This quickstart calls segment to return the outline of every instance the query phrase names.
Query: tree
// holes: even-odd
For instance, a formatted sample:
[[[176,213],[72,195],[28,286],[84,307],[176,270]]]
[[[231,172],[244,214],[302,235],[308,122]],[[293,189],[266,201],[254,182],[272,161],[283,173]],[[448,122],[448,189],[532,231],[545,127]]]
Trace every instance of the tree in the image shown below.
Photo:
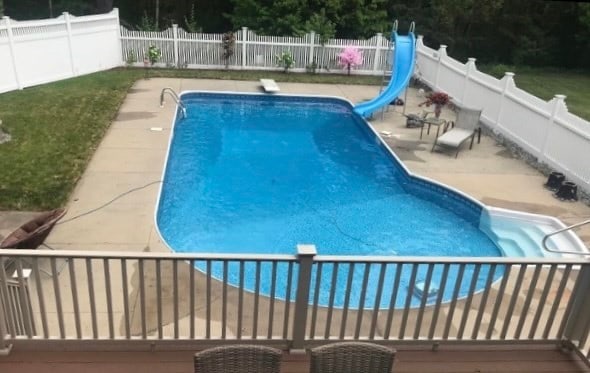
[[[0,17],[3,17],[4,15],[4,5],[3,0],[0,0]]]
[[[351,46],[347,46],[338,56],[338,60],[340,65],[346,68],[349,76],[352,68],[356,67],[361,65],[363,61],[362,52],[359,51],[358,48]]]

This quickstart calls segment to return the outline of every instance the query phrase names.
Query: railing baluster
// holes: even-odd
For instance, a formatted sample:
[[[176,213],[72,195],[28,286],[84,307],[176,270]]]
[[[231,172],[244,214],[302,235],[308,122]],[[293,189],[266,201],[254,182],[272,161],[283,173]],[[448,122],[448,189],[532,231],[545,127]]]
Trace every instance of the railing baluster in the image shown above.
[[[190,339],[195,339],[195,260],[191,259],[189,262],[190,266],[189,271],[189,280],[190,282],[189,287],[190,291],[189,300],[190,308],[189,312],[190,316],[189,325],[190,330],[189,333]]]
[[[552,286],[553,280],[557,269],[557,265],[552,265],[546,279],[544,282],[544,287],[537,306],[537,310],[533,319],[530,330],[528,336],[529,339],[533,339],[537,331],[538,324],[544,309],[549,292]]]
[[[480,303],[479,309],[475,320],[471,336],[471,340],[472,339],[476,340],[480,330],[481,324],[485,310],[487,306],[487,301],[492,287],[493,281],[497,266],[496,264],[492,264],[489,269],[485,287]]]
[[[45,339],[49,339],[49,332],[46,311],[45,303],[45,299],[43,287],[41,280],[41,273],[39,268],[38,259],[37,257],[34,257],[32,263],[33,271],[35,279],[37,295],[38,295],[39,308],[43,331],[43,335]],[[0,261],[0,266],[4,267],[3,261]]]
[[[403,340],[405,337],[407,322],[409,314],[411,307],[411,303],[416,282],[417,272],[420,264],[414,263],[412,265],[412,269],[410,278],[407,290],[406,299],[403,312],[398,338]]]
[[[109,336],[110,340],[115,338],[114,329],[113,310],[112,293],[110,273],[110,264],[108,258],[103,258],[103,268],[105,280],[106,301],[108,322]]]
[[[418,311],[415,328],[413,336],[413,339],[419,339],[421,326],[426,305],[431,285],[433,272],[435,264],[433,263],[429,263],[428,266],[423,292],[419,310]]]
[[[271,278],[271,290],[269,296],[269,309],[268,328],[267,339],[272,339],[273,333],[273,327],[274,313],[275,303],[276,285],[277,265],[277,261],[272,261]]]
[[[500,287],[498,291],[498,295],[494,301],[494,307],[490,319],[490,323],[486,335],[486,339],[491,339],[493,334],[496,321],[501,306],[503,301],[508,280],[510,276],[512,271],[513,265],[508,265],[502,279]]]
[[[527,265],[521,265],[520,268],[513,293],[510,300],[507,312],[506,312],[503,325],[500,336],[500,339],[504,340],[506,336],[510,322],[517,300],[519,296],[521,286],[527,269]]]
[[[256,268],[255,273],[255,285],[254,302],[253,315],[252,338],[257,340],[258,332],[258,313],[260,293],[260,288],[261,266],[261,262],[257,260],[255,263]]]
[[[50,260],[51,269],[53,284],[53,290],[55,298],[57,315],[60,334],[60,339],[65,339],[65,327],[64,323],[62,302],[59,281],[59,276],[57,272],[56,262],[56,258],[51,257]]]
[[[366,290],[368,286],[368,282],[369,278],[370,270],[371,267],[369,263],[364,263],[365,268],[364,269],[364,274],[359,301],[357,316],[356,326],[355,330],[354,339],[358,339],[360,335],[360,330],[361,330],[363,314],[365,302],[366,294]]]
[[[80,318],[80,314],[78,296],[77,288],[76,277],[74,266],[74,260],[68,261],[70,284],[72,297],[74,316],[76,332],[77,339],[81,339],[82,337]]]
[[[399,289],[404,263],[396,263],[396,273],[393,287],[389,305],[389,309],[385,328],[384,333],[384,339],[389,339],[393,318],[395,312],[395,308],[397,300],[398,289]]]
[[[144,272],[145,259],[139,259],[138,262],[139,275],[140,305],[141,327],[141,335],[143,339],[147,338],[146,302],[145,283],[145,270]]]
[[[98,332],[97,313],[95,296],[93,271],[92,270],[92,263],[91,258],[86,258],[86,269],[87,275],[89,296],[92,327],[93,338],[98,340]]]
[[[379,313],[382,294],[385,280],[386,268],[387,268],[385,263],[381,263],[380,268],[378,286],[376,292],[372,318],[371,323],[369,338],[371,340],[373,340],[376,332]]]
[[[22,264],[22,263],[19,259],[17,262],[17,270],[18,290],[21,308],[20,311],[23,320],[25,332],[28,338],[32,340],[34,333],[34,323],[31,306],[30,305],[30,298],[27,293],[28,287],[25,281]]]
[[[540,265],[536,265],[530,284],[528,288],[527,295],[524,304],[520,313],[519,320],[514,336],[515,339],[520,339],[520,338],[525,322],[536,288],[537,283],[541,272],[542,266]]]
[[[223,269],[222,300],[222,314],[221,337],[224,341],[226,339],[227,319],[227,292],[228,288],[227,284],[228,280],[228,265],[229,265],[228,261],[223,261]]]
[[[287,282],[286,294],[285,299],[285,307],[283,327],[283,339],[287,340],[289,331],[290,317],[289,319],[290,314],[291,300],[291,292],[294,263],[291,260],[288,265]]]
[[[157,259],[155,262],[156,280],[156,308],[158,325],[157,328],[158,338],[163,339],[163,325],[162,302],[162,292],[161,269],[161,260]]]
[[[242,332],[243,312],[243,308],[244,286],[244,272],[245,268],[244,260],[240,260],[239,271],[239,282],[238,305],[238,310],[237,333],[237,339],[242,339]]]
[[[340,330],[339,337],[340,339],[344,339],[346,330],[347,319],[350,299],[351,290],[354,276],[354,272],[355,264],[354,262],[348,262],[349,268],[347,283],[345,293],[345,299],[342,311],[342,317]]]
[[[172,261],[173,275],[173,301],[174,333],[174,339],[179,339],[179,296],[178,289],[179,285],[178,280],[178,261],[173,259]]]
[[[464,274],[466,265],[464,262],[459,265],[459,271],[455,280],[455,285],[452,297],[451,303],[447,317],[443,334],[443,339],[448,339],[449,334],[452,323],[457,302],[459,297]]]
[[[325,333],[324,334],[324,339],[329,339],[330,337],[331,326],[336,292],[336,288],[337,280],[339,272],[339,263],[333,263],[332,275],[330,285],[330,291],[326,321]]]
[[[207,259],[206,264],[206,328],[205,326],[206,332],[205,336],[207,340],[211,338],[211,295],[212,297],[211,290],[211,286],[212,280],[211,282],[212,261]]]
[[[131,338],[130,325],[129,298],[128,285],[127,262],[124,257],[121,261],[122,284],[123,290],[123,298],[124,314],[125,334],[125,338],[130,339]]]
[[[436,303],[434,308],[433,315],[431,321],[431,326],[428,335],[428,339],[433,339],[435,334],[438,323],[438,318],[442,302],[446,289],[447,279],[450,267],[450,264],[446,263],[443,267],[443,271],[441,277],[441,282],[439,285],[439,292],[437,296]]]
[[[312,310],[310,328],[310,332],[309,339],[315,339],[315,334],[318,309],[319,298],[320,294],[321,284],[321,278],[323,266],[323,263],[319,262],[316,267],[316,280],[314,292],[313,306]]]
[[[568,264],[563,272],[561,280],[551,308],[551,310],[548,316],[548,320],[555,320],[555,316],[559,307],[565,289],[571,272],[572,266]],[[547,339],[551,329],[554,324],[552,323],[547,323],[543,333],[543,339]],[[557,336],[561,338],[561,335]]]
[[[463,312],[458,333],[458,339],[463,339],[463,337],[471,306],[473,295],[475,292],[481,266],[480,264],[476,264],[473,272],[471,281],[466,300],[465,300]]]

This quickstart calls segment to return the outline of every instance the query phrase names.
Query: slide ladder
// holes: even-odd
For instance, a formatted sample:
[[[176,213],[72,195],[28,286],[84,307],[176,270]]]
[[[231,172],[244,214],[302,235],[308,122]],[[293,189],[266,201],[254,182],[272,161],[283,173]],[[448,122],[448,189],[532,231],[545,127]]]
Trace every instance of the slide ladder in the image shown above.
[[[354,111],[365,118],[369,117],[383,106],[388,105],[406,88],[412,75],[415,63],[415,44],[414,25],[413,21],[407,36],[397,35],[397,22],[396,20],[392,33],[391,40],[394,45],[394,49],[393,54],[394,58],[393,69],[390,81],[387,87],[375,98],[367,102],[360,103],[354,107]]]

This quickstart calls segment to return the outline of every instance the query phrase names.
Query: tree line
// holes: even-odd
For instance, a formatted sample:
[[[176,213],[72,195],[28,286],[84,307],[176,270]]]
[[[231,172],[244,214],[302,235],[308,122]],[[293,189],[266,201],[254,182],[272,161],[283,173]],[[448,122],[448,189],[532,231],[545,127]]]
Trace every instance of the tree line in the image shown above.
[[[106,12],[118,6],[122,24],[129,28],[140,29],[165,29],[175,22],[189,31],[215,32],[220,33],[246,26],[260,34],[277,35],[297,35],[313,30],[325,37],[352,38],[367,38],[379,32],[389,35],[393,19],[400,19],[400,33],[405,33],[411,20],[416,23],[416,32],[425,36],[425,43],[435,48],[440,44],[448,45],[448,54],[463,61],[468,57],[477,57],[479,63],[496,63],[537,66],[552,66],[588,69],[590,65],[590,4],[585,2],[534,0],[0,0],[0,14],[5,14],[17,20],[54,17],[65,11],[78,15]]]

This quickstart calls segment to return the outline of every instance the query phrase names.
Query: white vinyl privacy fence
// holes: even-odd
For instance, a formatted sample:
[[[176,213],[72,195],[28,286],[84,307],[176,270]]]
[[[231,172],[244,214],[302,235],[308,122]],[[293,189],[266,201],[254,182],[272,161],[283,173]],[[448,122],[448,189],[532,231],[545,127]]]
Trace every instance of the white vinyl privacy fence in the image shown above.
[[[0,93],[35,85],[61,80],[76,76],[109,69],[121,65],[119,25],[118,11],[116,9],[107,14],[79,17],[65,13],[54,19],[27,21],[22,22],[3,17],[0,21]]]
[[[438,51],[424,45],[421,36],[417,41],[417,65],[415,74],[433,89],[447,92],[459,105],[483,109],[482,121],[496,133],[509,139],[537,158],[541,162],[560,172],[586,190],[590,192],[590,163],[585,159],[590,150],[590,122],[568,112],[563,95],[555,95],[550,101],[545,101],[516,87],[513,79],[514,73],[508,72],[500,80],[478,71],[475,65],[475,58],[470,58],[466,64],[460,63],[447,55],[445,45],[441,45]]]
[[[229,60],[229,69],[272,70],[281,70],[277,64],[276,55],[286,51],[291,53],[295,61],[292,71],[303,72],[310,69],[314,63],[321,72],[343,73],[342,67],[338,65],[338,55],[347,46],[357,47],[363,54],[363,64],[354,70],[354,74],[381,75],[384,69],[390,70],[392,49],[389,40],[380,33],[369,39],[365,40],[330,39],[324,45],[320,44],[319,36],[312,32],[300,37],[260,36],[245,27],[235,33],[235,41],[232,56]],[[149,46],[155,46],[161,50],[162,56],[157,66],[162,66],[193,68],[221,68],[225,66],[222,43],[223,34],[188,33],[174,24],[173,27],[161,32],[130,31],[121,26],[122,58],[136,66],[143,66]]]

